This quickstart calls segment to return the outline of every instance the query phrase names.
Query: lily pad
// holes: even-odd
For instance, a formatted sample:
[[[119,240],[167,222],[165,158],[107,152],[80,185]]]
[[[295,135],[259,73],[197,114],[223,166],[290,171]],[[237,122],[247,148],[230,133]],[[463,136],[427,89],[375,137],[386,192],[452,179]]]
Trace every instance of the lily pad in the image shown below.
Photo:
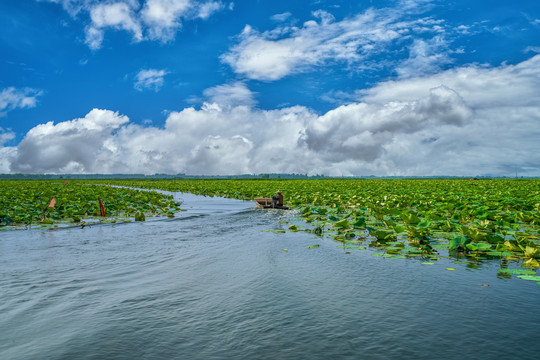
[[[535,275],[536,273],[535,271],[523,269],[499,269],[498,272],[510,274],[521,275]]]
[[[491,252],[487,252],[486,254],[491,256],[500,257],[513,256],[514,254],[514,253],[506,251],[501,252],[493,251],[489,251]]]
[[[420,264],[427,265],[434,265],[434,263],[432,262],[423,262]]]
[[[458,269],[454,268],[446,268],[446,270],[452,271],[456,271]]]
[[[535,281],[540,281],[540,276],[530,275],[522,275],[517,277],[520,278],[524,280]]]
[[[340,245],[336,247],[339,248],[341,248],[353,250],[366,250],[366,247],[360,246],[343,245]]]
[[[317,248],[321,245],[318,244],[313,245],[306,248],[308,249],[312,249]]]

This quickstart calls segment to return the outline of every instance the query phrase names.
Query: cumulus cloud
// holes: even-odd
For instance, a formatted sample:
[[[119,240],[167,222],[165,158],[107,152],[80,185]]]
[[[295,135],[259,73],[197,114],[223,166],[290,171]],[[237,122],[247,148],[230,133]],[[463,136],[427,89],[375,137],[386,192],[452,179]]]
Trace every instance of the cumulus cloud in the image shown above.
[[[456,92],[443,86],[430,90],[429,96],[423,99],[407,102],[391,102],[381,105],[377,104],[357,103],[338,107],[322,116],[316,118],[307,125],[304,139],[309,148],[316,151],[323,157],[331,161],[342,158],[355,160],[372,161],[380,157],[384,150],[384,146],[401,134],[413,134],[421,130],[432,128],[440,128],[446,125],[455,126],[460,126],[470,119],[473,113]]]
[[[164,70],[146,69],[140,71],[136,76],[134,86],[136,90],[142,91],[146,89],[150,89],[157,92],[163,86],[164,82],[164,76],[168,73]]]
[[[337,21],[332,14],[321,10],[313,12],[314,19],[306,22],[300,27],[281,25],[270,31],[260,32],[247,25],[238,37],[238,43],[221,57],[222,61],[230,66],[235,72],[251,79],[271,81],[280,79],[291,74],[303,72],[322,65],[337,62],[359,69],[366,66],[366,62],[372,59],[374,55],[387,51],[389,47],[410,37],[412,33],[440,33],[442,29],[441,23],[435,20],[420,18],[409,22],[403,18],[414,8],[418,12],[418,4],[406,4],[397,8],[369,9],[352,17]],[[417,53],[416,58],[420,60],[421,44],[417,43],[411,50]],[[429,63],[434,63],[433,58]]]
[[[16,158],[12,164],[12,170],[16,172],[25,172],[42,173],[51,172],[68,173],[93,172],[99,164],[112,150],[108,145],[111,134],[123,124],[128,121],[127,117],[108,110],[100,110],[94,109],[83,118],[57,123],[49,122],[37,126],[31,129],[17,147],[18,152]]]
[[[42,91],[30,88],[18,89],[14,87],[9,87],[4,89],[0,93],[0,117],[4,116],[10,111],[18,108],[22,109],[35,107],[37,103],[37,97],[42,95]]]
[[[445,71],[438,74],[384,82],[357,94],[361,99],[320,115],[305,107],[297,106],[272,110],[262,110],[249,105],[231,102],[229,97],[220,95],[246,89],[242,83],[225,85],[207,90],[208,102],[197,109],[193,107],[170,113],[163,127],[132,124],[127,117],[108,110],[93,110],[83,118],[56,124],[50,122],[31,129],[17,146],[0,148],[2,159],[0,168],[14,172],[151,173],[228,174],[280,172],[334,175],[453,175],[468,176],[483,175],[512,176],[517,169],[521,175],[540,176],[540,122],[540,99],[532,95],[540,92],[540,54],[519,64],[494,67],[469,66]]]
[[[101,49],[106,30],[120,30],[131,34],[133,41],[154,40],[165,42],[173,40],[177,32],[182,26],[183,21],[197,19],[207,19],[213,14],[224,9],[225,5],[221,1],[177,0],[113,0],[104,2],[96,0],[44,0],[46,1],[61,4],[70,15],[76,18],[81,18],[81,14],[88,14],[90,21],[86,27],[85,32],[86,37],[85,42],[93,50]]]

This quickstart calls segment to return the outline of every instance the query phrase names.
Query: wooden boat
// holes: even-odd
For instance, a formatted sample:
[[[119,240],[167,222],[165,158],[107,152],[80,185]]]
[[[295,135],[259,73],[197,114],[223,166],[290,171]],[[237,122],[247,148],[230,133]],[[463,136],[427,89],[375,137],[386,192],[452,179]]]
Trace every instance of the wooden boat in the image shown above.
[[[275,204],[272,198],[253,198],[257,205],[257,208],[262,209],[278,209],[287,210],[289,209],[287,206]]]

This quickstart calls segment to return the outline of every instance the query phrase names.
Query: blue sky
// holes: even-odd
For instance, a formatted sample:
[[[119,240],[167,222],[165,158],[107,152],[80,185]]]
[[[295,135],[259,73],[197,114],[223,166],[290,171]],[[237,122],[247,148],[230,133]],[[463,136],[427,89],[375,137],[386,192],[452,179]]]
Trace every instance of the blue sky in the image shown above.
[[[151,173],[230,174],[278,172],[336,175],[478,175],[513,176],[516,171],[525,176],[540,176],[540,96],[540,3],[536,1],[450,1],[428,0],[348,1],[89,0],[5,0],[0,3],[0,173]]]

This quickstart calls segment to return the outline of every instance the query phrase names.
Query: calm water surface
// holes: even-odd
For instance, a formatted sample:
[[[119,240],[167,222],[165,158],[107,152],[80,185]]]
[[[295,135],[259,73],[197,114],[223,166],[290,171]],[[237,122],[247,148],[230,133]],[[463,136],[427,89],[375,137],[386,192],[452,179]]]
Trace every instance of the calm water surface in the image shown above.
[[[384,259],[371,256],[371,251],[354,251],[347,255],[331,238],[318,238],[303,232],[282,234],[262,231],[287,227],[282,221],[293,215],[277,211],[256,211],[251,203],[183,194],[187,211],[170,220],[99,226],[51,231],[41,230],[0,232],[0,359],[519,359],[540,357],[540,287],[533,282],[497,277],[498,262],[488,262],[475,269],[443,259],[432,266],[424,265],[417,259]],[[319,249],[305,249],[314,244],[320,244]],[[445,267],[455,267],[458,271],[446,271]]]

